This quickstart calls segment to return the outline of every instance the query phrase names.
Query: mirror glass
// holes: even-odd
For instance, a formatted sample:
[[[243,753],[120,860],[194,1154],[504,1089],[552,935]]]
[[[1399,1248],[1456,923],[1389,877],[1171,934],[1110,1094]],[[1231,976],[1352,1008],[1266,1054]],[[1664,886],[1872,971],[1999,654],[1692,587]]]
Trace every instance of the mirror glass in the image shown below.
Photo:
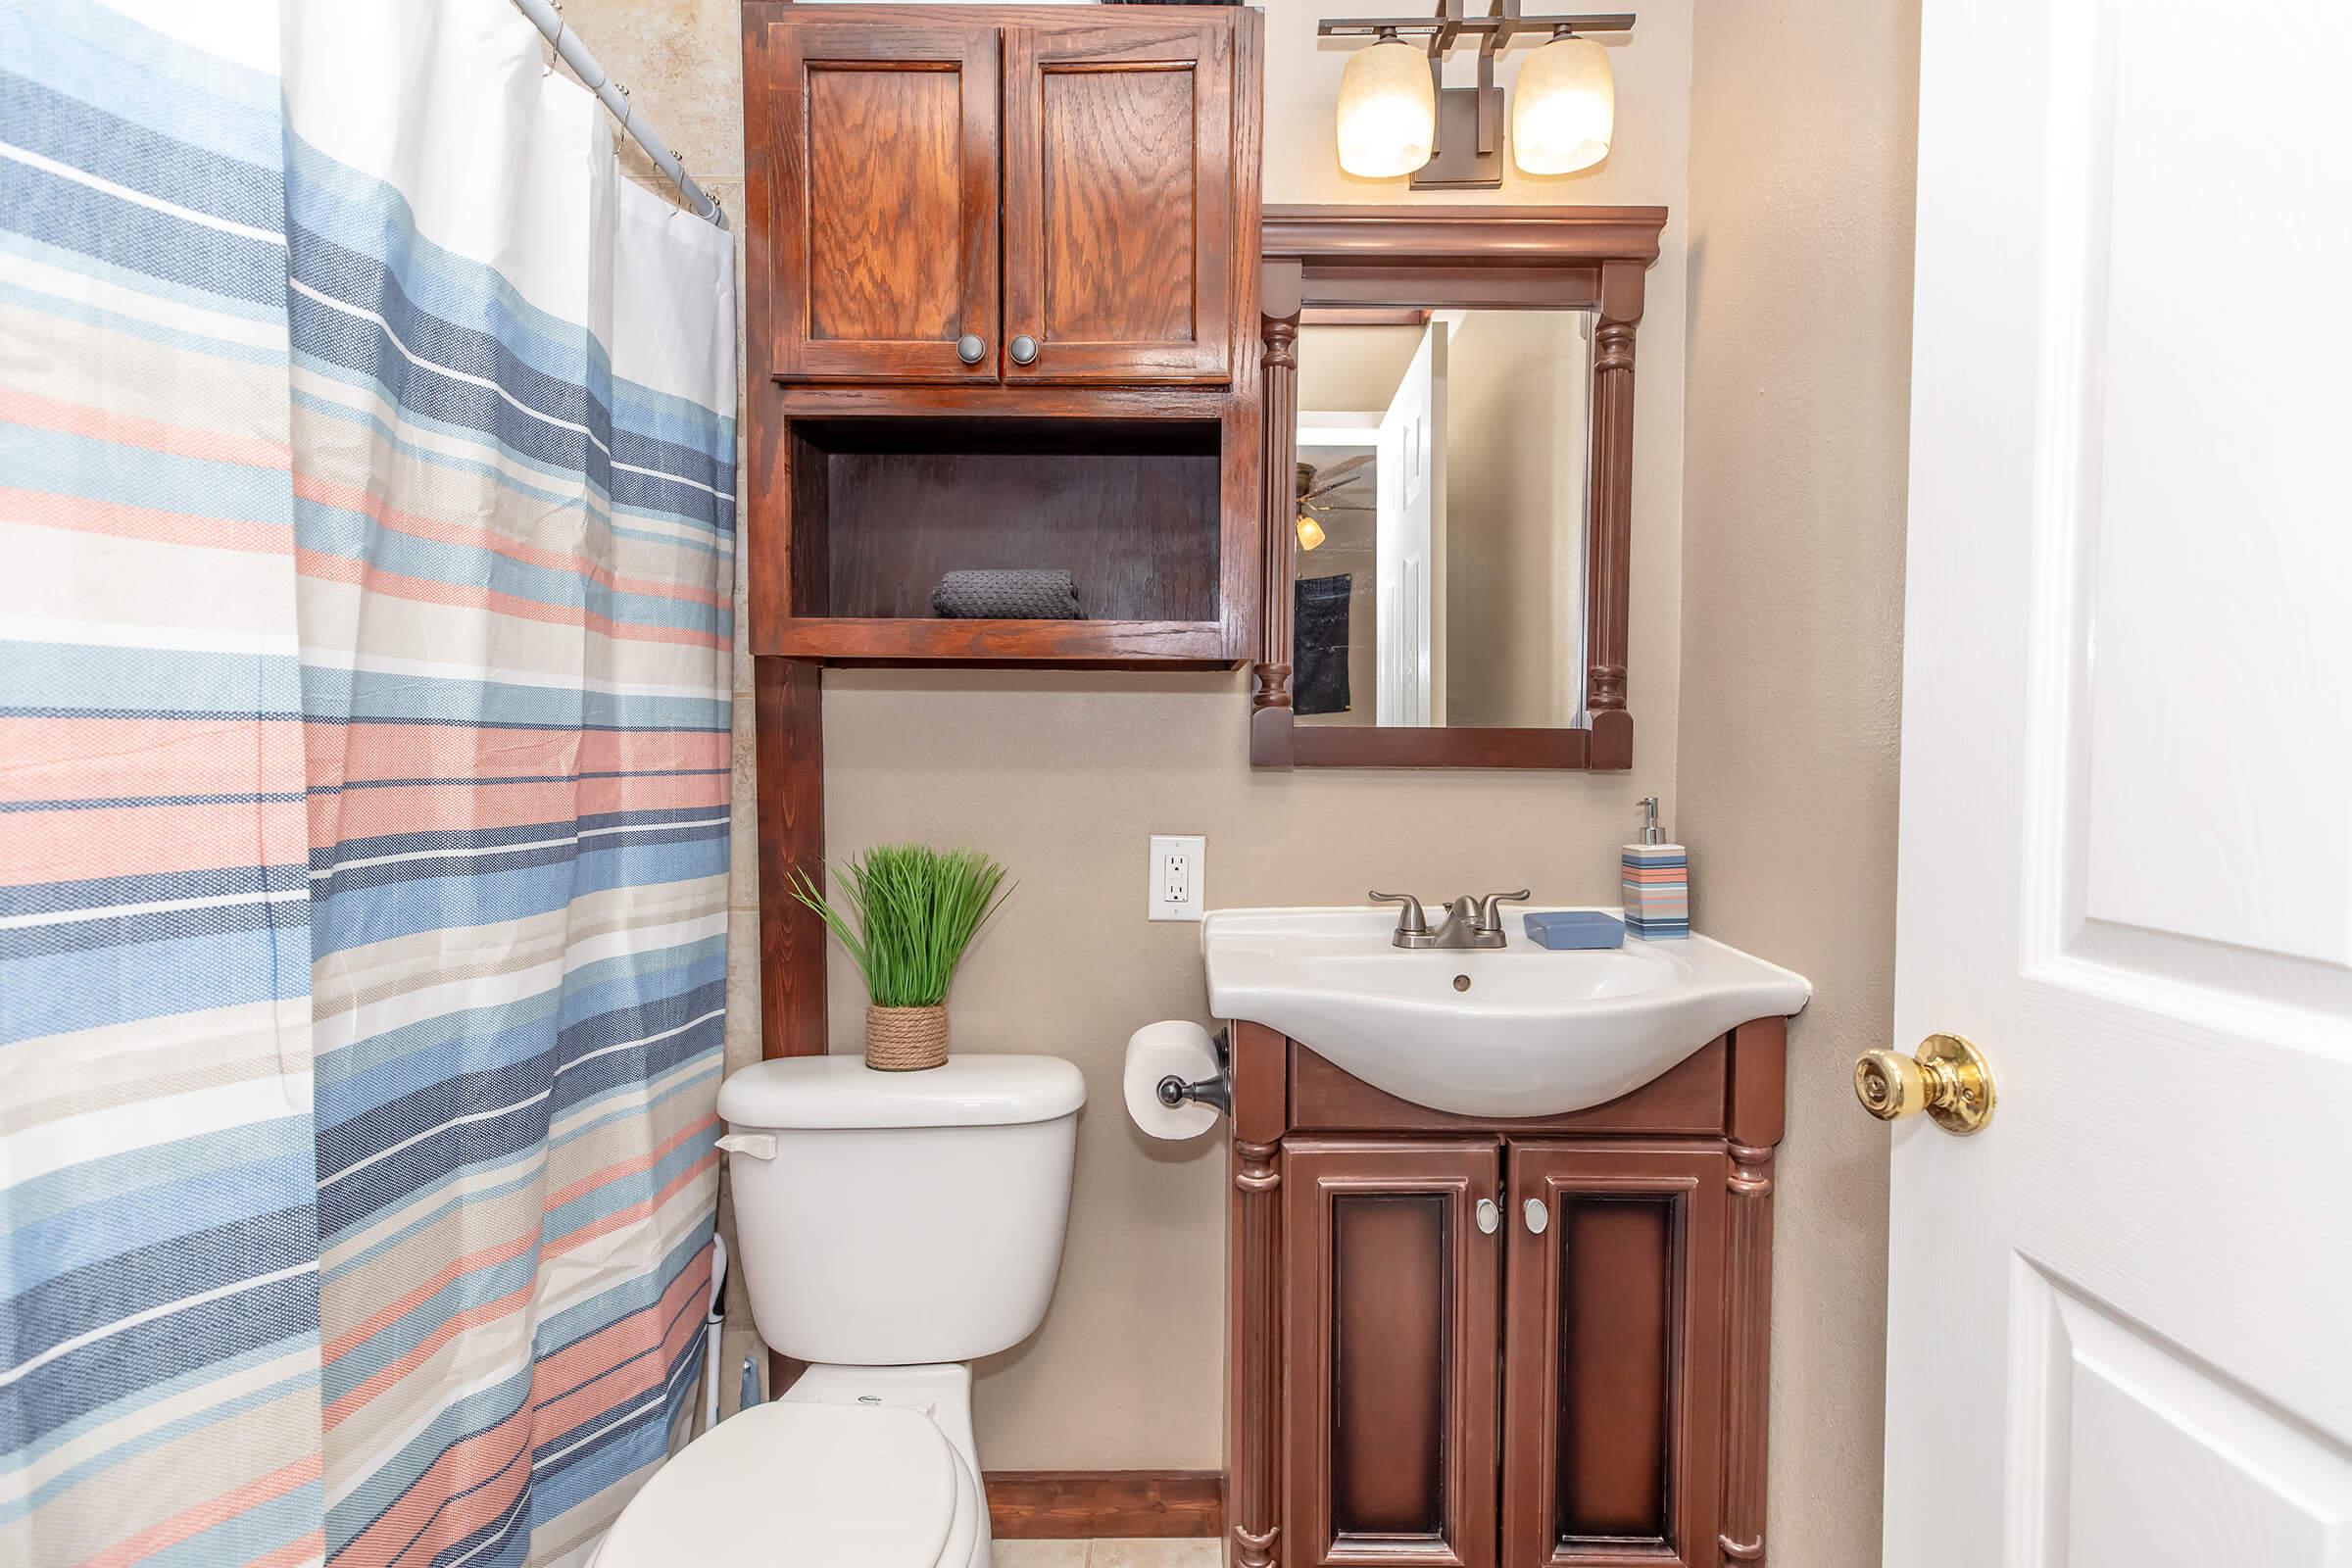
[[[1584,722],[1583,618],[1592,317],[1586,311],[1308,307],[1301,312],[1298,345],[1297,519],[1292,690],[1296,721],[1312,725],[1562,727]]]

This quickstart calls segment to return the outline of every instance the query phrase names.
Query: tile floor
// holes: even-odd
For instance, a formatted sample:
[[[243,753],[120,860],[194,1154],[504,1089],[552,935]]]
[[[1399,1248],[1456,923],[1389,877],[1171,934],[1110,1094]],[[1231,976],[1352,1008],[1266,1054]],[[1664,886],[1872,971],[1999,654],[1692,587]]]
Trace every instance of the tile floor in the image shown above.
[[[1168,1540],[1002,1541],[993,1544],[993,1568],[1218,1568],[1220,1542],[1214,1538]]]

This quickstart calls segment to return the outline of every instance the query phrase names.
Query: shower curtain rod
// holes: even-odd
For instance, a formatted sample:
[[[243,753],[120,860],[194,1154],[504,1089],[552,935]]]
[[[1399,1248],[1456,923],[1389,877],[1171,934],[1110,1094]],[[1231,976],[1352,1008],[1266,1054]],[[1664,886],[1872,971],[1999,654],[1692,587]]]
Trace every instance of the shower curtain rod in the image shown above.
[[[546,0],[512,0],[514,5],[555,47],[559,56],[620,122],[621,129],[644,149],[661,172],[676,184],[693,213],[724,230],[729,226],[722,209],[686,172],[676,156],[648,130],[635,125],[626,90],[615,84],[575,33],[570,33],[561,16],[561,6]]]

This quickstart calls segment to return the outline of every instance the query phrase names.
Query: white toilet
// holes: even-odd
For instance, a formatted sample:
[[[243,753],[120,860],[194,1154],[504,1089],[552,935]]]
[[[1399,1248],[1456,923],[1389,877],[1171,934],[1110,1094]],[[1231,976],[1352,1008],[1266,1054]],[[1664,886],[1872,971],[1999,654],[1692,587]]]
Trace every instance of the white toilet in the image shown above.
[[[988,1568],[991,1539],[970,1417],[970,1360],[1015,1346],[1041,1323],[1056,1276],[1067,1215],[1077,1115],[1086,1094],[1074,1064],[1045,1056],[955,1055],[939,1069],[881,1073],[847,1055],[764,1060],[728,1078],[717,1097],[730,1165],[739,1255],[757,1327],[768,1347],[811,1365],[781,1397],[723,1421],[662,1467],[618,1516],[592,1561],[595,1568]]]

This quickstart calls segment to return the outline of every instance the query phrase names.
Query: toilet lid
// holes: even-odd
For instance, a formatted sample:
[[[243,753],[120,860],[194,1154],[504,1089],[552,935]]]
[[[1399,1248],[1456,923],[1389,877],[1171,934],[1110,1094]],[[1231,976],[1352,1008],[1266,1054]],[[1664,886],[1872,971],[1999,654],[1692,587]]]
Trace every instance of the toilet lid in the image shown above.
[[[684,1563],[712,1568],[963,1568],[975,1539],[977,1499],[966,1496],[968,1472],[932,1419],[920,1411],[891,1406],[776,1402],[743,1411],[693,1442],[659,1470],[608,1530],[595,1568],[650,1568]]]

